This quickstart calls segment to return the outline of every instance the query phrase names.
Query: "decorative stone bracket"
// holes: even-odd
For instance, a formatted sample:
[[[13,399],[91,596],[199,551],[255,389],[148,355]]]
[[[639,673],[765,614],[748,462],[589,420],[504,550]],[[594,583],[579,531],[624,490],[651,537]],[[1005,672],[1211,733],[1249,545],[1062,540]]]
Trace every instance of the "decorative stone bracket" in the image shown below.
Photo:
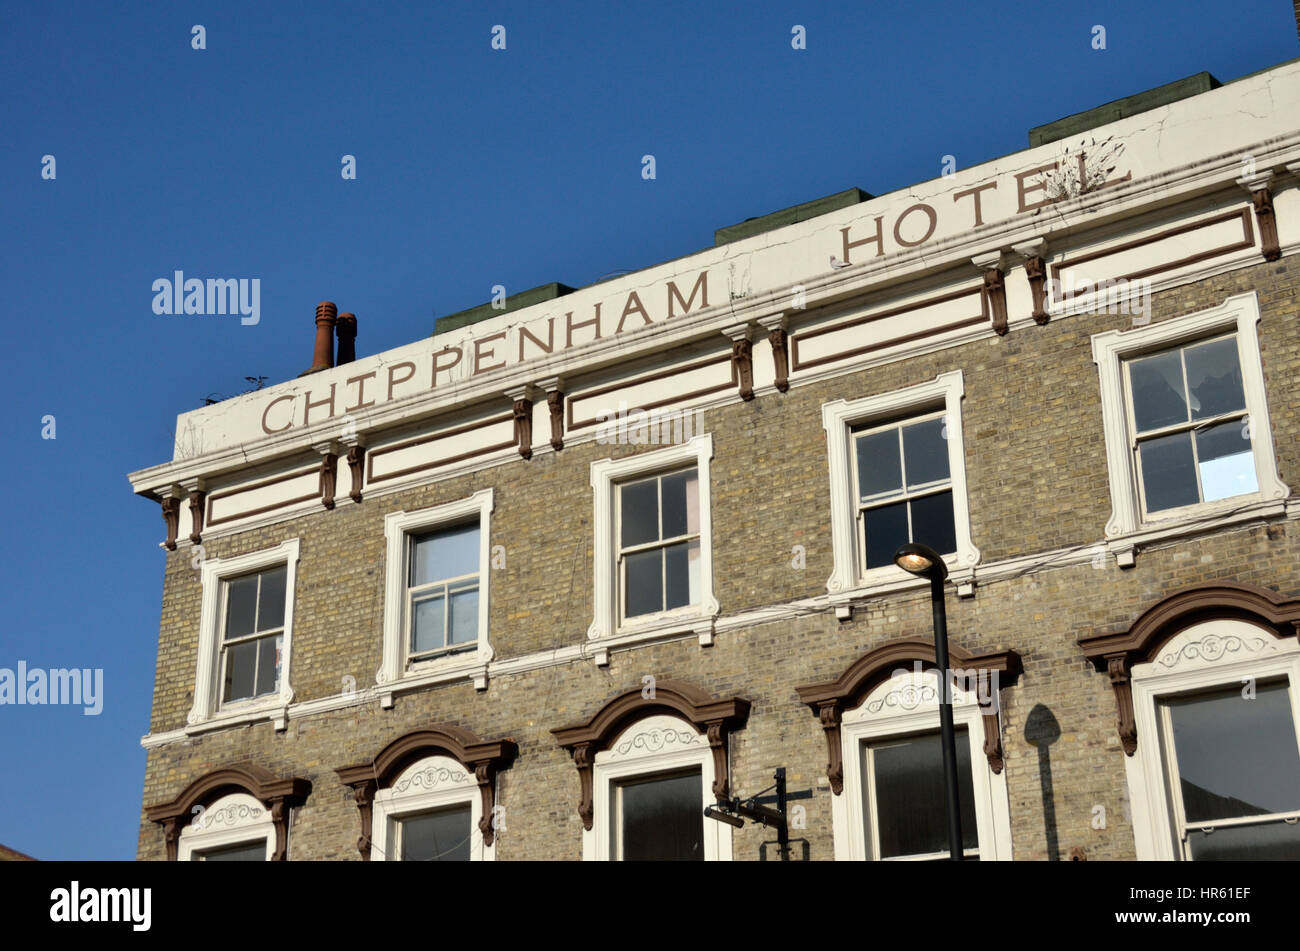
[[[1046,241],[1042,238],[1014,246],[1013,250],[1024,258],[1024,266],[1032,297],[1032,317],[1038,325],[1045,325],[1049,319],[1047,308],[1047,282]]]
[[[553,377],[539,382],[538,387],[547,394],[547,404],[549,413],[550,431],[550,446],[557,452],[563,449],[565,381],[559,377]]]
[[[1115,695],[1118,735],[1126,756],[1136,754],[1138,740],[1131,682],[1132,666],[1153,660],[1162,646],[1184,628],[1203,621],[1219,619],[1238,619],[1270,627],[1281,636],[1295,636],[1300,619],[1300,598],[1288,598],[1273,590],[1253,585],[1224,582],[1217,584],[1181,590],[1163,599],[1142,613],[1129,629],[1123,631],[1080,637],[1077,641],[1096,670],[1107,673]]]
[[[169,552],[177,549],[177,538],[179,522],[180,502],[179,496],[173,494],[165,496],[160,499],[161,509],[165,524],[166,536],[163,545]]]
[[[323,507],[328,510],[333,510],[335,506],[336,484],[337,478],[338,444],[333,440],[314,445],[315,450],[322,455],[322,461],[319,473],[320,496]]]
[[[284,861],[286,856],[288,816],[289,808],[303,803],[313,788],[308,780],[294,777],[280,779],[263,767],[253,764],[245,764],[211,772],[197,779],[172,801],[145,808],[146,817],[164,828],[167,861],[177,861],[180,833],[195,815],[195,806],[206,806],[227,793],[244,792],[267,805],[275,829],[275,845],[270,861]]]
[[[785,314],[772,317],[760,318],[758,322],[768,333],[768,340],[772,350],[775,376],[775,385],[778,391],[783,393],[789,390],[788,320]]]
[[[843,714],[861,705],[872,691],[896,672],[918,661],[932,670],[935,665],[935,653],[932,641],[906,640],[882,645],[859,658],[835,680],[795,688],[800,700],[809,706],[820,722],[826,737],[828,753],[827,775],[834,795],[841,795],[843,788],[844,765],[842,756],[841,727]],[[950,648],[950,663],[960,667],[967,675],[993,679],[999,689],[1013,682],[1023,669],[1018,652],[1006,651],[976,655],[954,646]],[[1004,767],[998,707],[996,700],[982,714],[984,737],[983,749],[991,771],[999,774]]]
[[[1004,276],[1004,256],[1000,250],[970,260],[983,274],[983,285],[981,291],[986,310],[996,334],[1005,335],[1008,329],[1008,323]]]
[[[346,458],[350,473],[350,491],[349,495],[353,502],[358,503],[363,501],[364,458],[366,449],[363,441],[358,437],[347,451]]]
[[[534,398],[537,394],[537,388],[529,384],[506,391],[505,395],[513,402],[514,435],[519,455],[526,460],[532,457],[532,423]]]
[[[754,399],[752,365],[752,341],[754,330],[753,324],[745,323],[725,327],[722,332],[732,341],[732,364],[739,386],[739,394],[743,400],[748,401]]]
[[[341,781],[352,789],[361,824],[361,834],[356,844],[363,861],[370,861],[372,845],[371,835],[374,797],[377,791],[389,787],[407,766],[419,759],[434,755],[447,755],[475,774],[481,797],[481,815],[478,825],[485,846],[493,845],[495,830],[493,822],[496,802],[496,776],[499,770],[508,768],[518,754],[517,745],[511,740],[484,741],[469,730],[451,724],[441,724],[400,737],[391,743],[370,762],[335,770]]]
[[[1273,204],[1272,186],[1273,171],[1266,171],[1253,177],[1239,179],[1238,183],[1250,194],[1253,208],[1261,239],[1261,250],[1266,261],[1277,261],[1281,256],[1281,252],[1275,214]]]
[[[750,708],[750,701],[740,698],[716,699],[693,685],[677,681],[656,682],[652,697],[644,697],[641,688],[635,688],[609,701],[587,721],[551,731],[561,747],[570,752],[579,775],[580,794],[578,812],[586,831],[593,829],[594,809],[593,771],[596,754],[607,749],[628,726],[637,721],[656,714],[666,713],[682,717],[706,735],[712,752],[714,769],[713,794],[719,801],[729,796],[728,741],[731,732],[744,727]]]

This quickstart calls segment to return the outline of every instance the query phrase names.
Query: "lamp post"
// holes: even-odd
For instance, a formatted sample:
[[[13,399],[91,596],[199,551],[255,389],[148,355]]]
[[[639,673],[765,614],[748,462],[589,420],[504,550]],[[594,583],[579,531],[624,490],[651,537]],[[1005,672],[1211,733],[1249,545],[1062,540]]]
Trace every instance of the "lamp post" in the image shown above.
[[[951,861],[963,860],[960,804],[952,710],[952,701],[944,592],[944,584],[948,572],[942,557],[928,546],[915,543],[902,545],[895,553],[894,561],[902,569],[912,574],[930,579],[936,664],[939,669],[941,742],[947,805],[948,834]]]

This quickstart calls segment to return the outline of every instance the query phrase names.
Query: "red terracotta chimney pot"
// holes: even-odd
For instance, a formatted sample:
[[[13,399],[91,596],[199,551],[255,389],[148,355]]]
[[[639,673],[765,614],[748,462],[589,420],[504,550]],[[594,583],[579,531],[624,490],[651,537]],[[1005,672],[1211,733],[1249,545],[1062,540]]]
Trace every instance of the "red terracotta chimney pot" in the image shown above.
[[[338,341],[337,365],[342,365],[353,362],[355,358],[355,340],[357,333],[357,322],[355,314],[349,312],[338,315],[336,330]]]
[[[323,300],[317,307],[315,320],[316,328],[316,338],[311,370],[327,369],[334,366],[334,348],[333,344],[334,330],[337,317],[337,309],[335,303]]]

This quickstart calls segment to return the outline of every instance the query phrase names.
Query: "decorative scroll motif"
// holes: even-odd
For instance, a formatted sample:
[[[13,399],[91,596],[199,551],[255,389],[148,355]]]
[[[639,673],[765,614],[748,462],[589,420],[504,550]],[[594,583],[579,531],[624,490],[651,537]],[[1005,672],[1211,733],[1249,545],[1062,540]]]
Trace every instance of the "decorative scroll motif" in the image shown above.
[[[736,370],[739,381],[739,393],[742,399],[748,401],[754,399],[752,369],[752,342],[747,338],[732,340],[732,364]]]
[[[1212,662],[1236,652],[1261,653],[1271,646],[1267,637],[1210,634],[1180,647],[1165,648],[1181,632],[1198,623],[1221,619],[1243,620],[1272,631],[1279,637],[1295,637],[1300,623],[1300,600],[1257,585],[1227,581],[1176,591],[1145,610],[1127,630],[1083,636],[1077,641],[1084,653],[1097,669],[1107,672],[1116,697],[1118,734],[1126,754],[1132,757],[1138,748],[1130,676],[1134,664],[1154,663],[1167,671],[1191,658]]]
[[[563,449],[564,415],[564,393],[558,390],[552,390],[547,395],[547,401],[549,412],[551,437],[550,442],[553,449],[558,451]]]
[[[173,551],[178,547],[176,542],[178,531],[180,504],[180,499],[176,497],[166,497],[161,500],[162,515],[164,519],[166,528],[166,538],[163,544],[167,550]]]
[[[727,754],[729,737],[732,730],[742,727],[747,720],[750,703],[742,698],[716,699],[688,682],[660,680],[652,698],[643,696],[640,688],[634,688],[610,700],[586,722],[551,730],[560,746],[570,752],[579,775],[580,790],[578,812],[585,830],[593,829],[593,770],[596,753],[611,748],[629,725],[658,714],[677,715],[705,735],[712,752],[714,771],[713,794],[719,799],[727,797],[729,788]],[[653,728],[638,735],[655,732]],[[627,742],[635,742],[635,735]]]
[[[195,806],[206,806],[232,791],[242,791],[268,808],[275,830],[275,847],[271,856],[271,861],[282,861],[286,858],[289,809],[304,802],[311,792],[311,782],[298,777],[278,778],[266,768],[253,764],[222,768],[206,774],[195,780],[173,800],[147,807],[145,813],[148,820],[161,825],[164,833],[168,861],[177,861],[179,840],[182,829],[201,813]],[[213,816],[203,813],[209,822],[231,807],[224,807]],[[237,809],[250,809],[245,803]]]
[[[1200,640],[1187,643],[1177,650],[1166,652],[1158,658],[1158,664],[1167,669],[1172,669],[1184,660],[1202,659],[1208,662],[1216,662],[1227,654],[1243,651],[1247,653],[1259,653],[1265,650],[1276,651],[1276,647],[1272,645],[1263,637],[1243,638],[1235,634],[1225,636],[1210,634]]]
[[[646,753],[657,753],[669,747],[694,745],[699,739],[699,735],[690,731],[684,730],[660,729],[656,728],[640,732],[618,744],[614,751],[618,755],[626,755],[634,749]]]
[[[353,789],[361,820],[361,836],[357,843],[363,860],[370,860],[374,794],[381,788],[389,788],[415,759],[435,755],[447,756],[461,765],[465,771],[432,766],[402,781],[394,790],[401,792],[413,785],[429,788],[443,782],[465,782],[471,770],[481,794],[482,814],[478,825],[486,847],[493,845],[496,777],[498,770],[509,765],[517,754],[517,747],[512,740],[484,741],[469,730],[451,724],[441,724],[398,737],[369,762],[335,770],[341,781]]]
[[[203,813],[201,826],[205,829],[219,824],[232,825],[247,819],[255,819],[264,813],[263,809],[250,806],[245,803],[235,803],[216,810],[208,810]]]
[[[1117,708],[1117,729],[1125,754],[1131,757],[1135,754],[1137,746],[1137,735],[1129,669],[1129,660],[1127,655],[1108,657],[1107,672],[1116,696]]]
[[[1265,261],[1277,261],[1281,256],[1281,252],[1271,190],[1266,187],[1251,191],[1252,203],[1261,238],[1261,248]]]
[[[533,403],[530,398],[515,399],[513,403],[514,432],[519,454],[523,459],[530,459],[532,454],[532,413]]]
[[[335,506],[337,463],[338,455],[333,452],[323,453],[320,475],[321,503],[325,509],[332,510]]]
[[[1047,269],[1045,259],[1041,256],[1035,255],[1025,259],[1025,269],[1032,295],[1032,317],[1038,325],[1045,325],[1049,319],[1046,305],[1047,291]]]
[[[359,444],[351,446],[348,450],[346,458],[349,467],[351,483],[350,498],[356,503],[360,503],[362,499],[363,467],[365,451],[365,446]]]
[[[189,537],[191,542],[196,545],[201,543],[204,514],[204,504],[206,493],[198,488],[189,491],[189,507],[191,516],[192,530]]]
[[[774,328],[769,333],[768,339],[772,350],[775,370],[775,386],[779,392],[787,392],[789,388],[789,364],[787,331],[782,328]]]
[[[443,767],[430,767],[393,786],[394,793],[401,793],[412,787],[421,787],[431,790],[444,783],[464,783],[468,778],[468,774],[460,770],[454,770]]]
[[[1008,328],[1008,322],[1004,280],[1002,271],[997,268],[989,268],[984,271],[982,291],[991,320],[993,328],[998,335],[1006,335]]]
[[[894,676],[894,672],[919,662],[929,666],[928,672],[935,683],[904,683],[868,705],[865,712],[872,715],[892,706],[909,711],[926,704],[938,704],[939,693],[933,643],[917,640],[901,640],[881,645],[858,658],[836,680],[794,688],[800,698],[817,716],[826,736],[828,756],[827,774],[833,794],[838,795],[843,791],[842,717],[845,712],[859,708],[876,688]],[[1012,650],[978,655],[950,644],[950,664],[965,671],[967,677],[977,676],[981,682],[990,681],[1000,688],[1014,682],[1021,670],[1020,656]],[[1004,766],[997,704],[991,699],[982,716],[985,735],[983,749],[991,770],[999,774]]]

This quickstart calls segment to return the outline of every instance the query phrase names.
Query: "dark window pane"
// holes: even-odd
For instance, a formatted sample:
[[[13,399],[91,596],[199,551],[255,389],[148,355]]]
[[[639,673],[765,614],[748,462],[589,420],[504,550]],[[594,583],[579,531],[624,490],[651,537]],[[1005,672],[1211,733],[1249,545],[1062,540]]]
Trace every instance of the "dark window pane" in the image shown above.
[[[669,546],[665,550],[666,592],[666,610],[696,603],[698,589],[699,543],[697,539],[687,543],[681,543]]]
[[[945,419],[939,418],[903,427],[904,457],[908,487],[912,487],[948,479],[950,474],[948,448],[948,443],[944,435]]]
[[[1202,491],[1205,502],[1256,492],[1258,487],[1251,443],[1248,434],[1248,423],[1244,420],[1237,420],[1209,427],[1196,433],[1196,442]]]
[[[479,594],[478,587],[453,591],[450,597],[450,627],[448,644],[472,643],[477,641],[479,629]]]
[[[871,747],[875,768],[875,789],[878,826],[876,833],[881,858],[948,851],[947,824],[947,796],[944,783],[941,739],[937,732]],[[957,730],[955,736],[963,850],[978,847],[969,747],[965,730]]]
[[[440,593],[416,602],[413,607],[412,630],[412,652],[419,653],[444,647],[446,643],[444,627],[445,621],[444,599]]]
[[[399,820],[401,824],[401,861],[468,861],[470,857],[471,808],[466,806],[426,813]]]
[[[625,548],[659,539],[658,479],[651,479],[620,486],[621,514],[621,545]]]
[[[1199,499],[1190,433],[1183,432],[1144,441],[1139,446],[1144,491],[1147,511],[1154,512],[1179,506],[1198,503]]]
[[[285,613],[287,569],[282,566],[263,573],[261,579],[257,624],[257,631],[268,631],[277,629],[283,626]]]
[[[624,860],[703,860],[702,778],[698,770],[690,774],[623,784],[615,792],[621,799],[622,826],[621,830],[622,856]]]
[[[281,635],[276,635],[259,639],[256,643],[258,647],[258,662],[255,695],[260,696],[273,693],[278,690],[280,666]]]
[[[442,530],[416,537],[413,544],[414,548],[409,580],[410,586],[419,586],[428,583],[478,573],[480,565],[480,540],[478,522]]]
[[[1258,686],[1254,700],[1243,697],[1239,689],[1170,704],[1174,748],[1180,777],[1186,818],[1190,823],[1300,809],[1300,760],[1288,691],[1285,685]]]
[[[885,493],[902,491],[902,474],[898,430],[891,429],[883,432],[856,437],[855,444],[858,472],[860,497],[865,498]]]
[[[1137,432],[1141,432],[1189,420],[1185,399],[1180,352],[1175,350],[1131,361],[1129,365],[1131,386]]]
[[[625,617],[633,617],[663,610],[662,549],[655,549],[625,556]]]
[[[927,545],[941,554],[956,553],[956,539],[952,492],[947,491],[911,500],[912,530],[912,541]]]
[[[1202,419],[1245,409],[1245,404],[1236,339],[1232,337],[1187,348],[1185,352],[1187,380],[1191,395],[1192,419]]]
[[[662,478],[663,538],[669,538],[698,532],[698,480],[696,470],[692,470],[667,476]]]
[[[1194,861],[1272,860],[1277,861],[1300,861],[1300,827],[1277,822],[1258,826],[1219,828],[1208,834],[1199,830],[1190,830],[1188,835],[1191,857]]]
[[[223,701],[235,701],[253,696],[258,645],[256,641],[248,641],[233,646],[226,649],[225,679]]]
[[[227,585],[227,610],[225,638],[230,639],[250,634],[254,631],[257,597],[258,575],[250,575],[230,580]]]
[[[193,853],[192,860],[197,861],[255,861],[260,862],[266,860],[266,845],[264,841],[260,841],[253,843],[245,843]]]
[[[893,555],[900,546],[908,542],[907,502],[898,502],[864,511],[866,564],[867,569],[893,564]]]

